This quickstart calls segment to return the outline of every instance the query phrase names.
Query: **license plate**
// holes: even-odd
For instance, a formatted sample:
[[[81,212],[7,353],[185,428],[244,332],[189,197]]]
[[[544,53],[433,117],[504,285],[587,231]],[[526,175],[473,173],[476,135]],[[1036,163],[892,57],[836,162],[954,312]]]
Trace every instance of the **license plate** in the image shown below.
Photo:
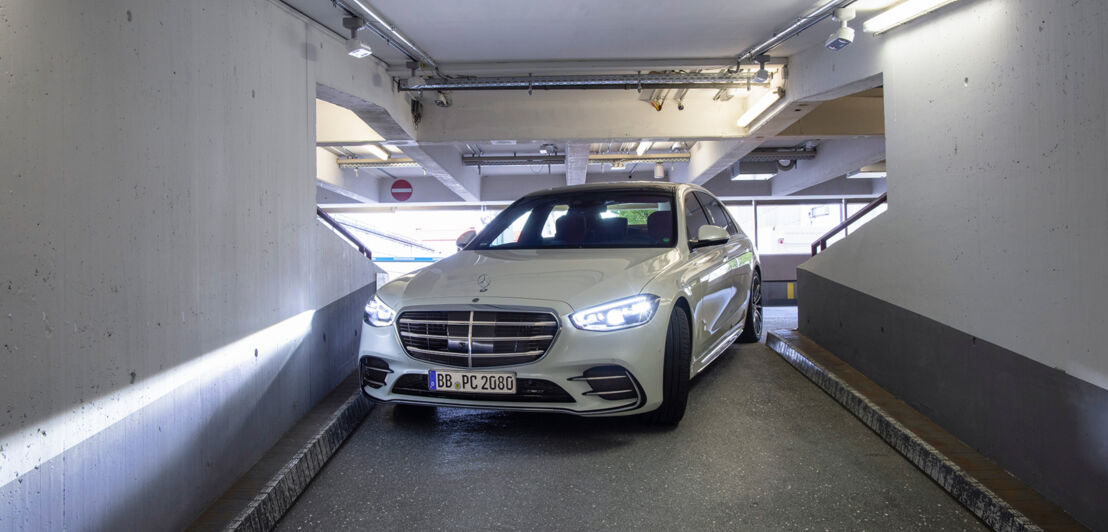
[[[516,382],[515,375],[510,373],[493,373],[440,370],[431,370],[428,374],[428,389],[434,391],[450,391],[472,393],[503,394],[516,394]]]

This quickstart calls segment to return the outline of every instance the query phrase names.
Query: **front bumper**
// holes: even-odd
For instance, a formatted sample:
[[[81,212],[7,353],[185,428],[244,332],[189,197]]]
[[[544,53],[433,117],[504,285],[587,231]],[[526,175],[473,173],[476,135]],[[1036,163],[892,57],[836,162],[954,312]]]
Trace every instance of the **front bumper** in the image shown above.
[[[517,379],[518,396],[492,396],[429,393],[425,385],[428,371],[438,369],[463,369],[421,361],[409,356],[401,344],[395,323],[388,327],[374,327],[363,322],[361,345],[359,353],[363,392],[374,401],[509,410],[562,412],[591,416],[627,415],[655,410],[661,404],[664,349],[671,302],[663,300],[654,318],[645,325],[620,331],[602,332],[586,331],[575,328],[567,317],[575,310],[564,303],[555,301],[497,298],[481,298],[481,305],[472,305],[469,299],[453,300],[435,300],[435,304],[453,308],[470,307],[475,310],[528,309],[553,312],[559,319],[559,332],[545,355],[533,362],[519,365],[467,369],[463,371],[514,373]],[[603,392],[597,393],[596,380],[591,381],[583,377],[618,373],[617,367],[628,373],[636,394],[615,394],[616,400],[605,398]],[[388,371],[374,371],[383,363],[388,365]],[[428,303],[420,300],[415,305],[425,309]],[[560,394],[546,382],[565,392]]]

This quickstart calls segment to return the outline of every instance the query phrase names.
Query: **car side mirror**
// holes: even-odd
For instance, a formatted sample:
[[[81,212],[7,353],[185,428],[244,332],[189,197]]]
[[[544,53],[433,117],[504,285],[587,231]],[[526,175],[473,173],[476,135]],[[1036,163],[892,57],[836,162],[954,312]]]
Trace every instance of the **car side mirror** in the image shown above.
[[[471,242],[475,239],[476,235],[476,231],[471,229],[463,233],[457,238],[456,242],[457,248],[459,251],[463,249]]]
[[[726,230],[721,227],[713,225],[703,225],[698,229],[697,240],[690,242],[690,249],[726,243],[730,239],[730,235]]]

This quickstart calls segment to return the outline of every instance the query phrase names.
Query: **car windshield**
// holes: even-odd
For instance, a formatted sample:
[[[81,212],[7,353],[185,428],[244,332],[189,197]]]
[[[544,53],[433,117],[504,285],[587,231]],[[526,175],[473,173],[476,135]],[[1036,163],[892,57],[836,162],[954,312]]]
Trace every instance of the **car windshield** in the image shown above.
[[[672,247],[676,244],[674,236],[673,195],[668,193],[630,190],[594,190],[527,197],[513,204],[495,218],[474,240],[466,249],[473,250],[575,248],[623,248]]]

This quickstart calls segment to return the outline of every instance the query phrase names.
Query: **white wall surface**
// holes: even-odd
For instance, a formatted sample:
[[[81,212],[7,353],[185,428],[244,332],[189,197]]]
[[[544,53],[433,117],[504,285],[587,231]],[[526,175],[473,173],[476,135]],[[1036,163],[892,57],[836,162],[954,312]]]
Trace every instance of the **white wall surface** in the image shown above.
[[[389,107],[403,106],[403,97],[392,94],[380,69],[346,57],[341,41],[271,1],[193,2],[143,0],[3,2],[0,42],[0,326],[0,528],[55,529],[149,526],[153,515],[164,528],[182,527],[349,370],[353,362],[319,346],[318,332],[333,326],[314,319],[320,309],[374,282],[374,268],[315,220],[313,151],[315,83],[329,84]],[[246,419],[264,403],[268,416]],[[143,512],[122,512],[140,500]]]
[[[344,186],[344,173],[337,163],[338,157],[325,149],[316,147],[315,152],[316,178],[321,181],[340,187]]]
[[[1108,294],[1108,136],[1108,8],[1103,1],[1089,0],[1061,3],[1026,0],[978,0],[954,4],[876,39],[866,36],[840,54],[816,51],[792,59],[794,89],[813,95],[855,79],[883,72],[886,105],[889,211],[803,266],[807,270],[986,340],[1104,388],[1108,388],[1108,359],[1103,348],[1104,306]]]

